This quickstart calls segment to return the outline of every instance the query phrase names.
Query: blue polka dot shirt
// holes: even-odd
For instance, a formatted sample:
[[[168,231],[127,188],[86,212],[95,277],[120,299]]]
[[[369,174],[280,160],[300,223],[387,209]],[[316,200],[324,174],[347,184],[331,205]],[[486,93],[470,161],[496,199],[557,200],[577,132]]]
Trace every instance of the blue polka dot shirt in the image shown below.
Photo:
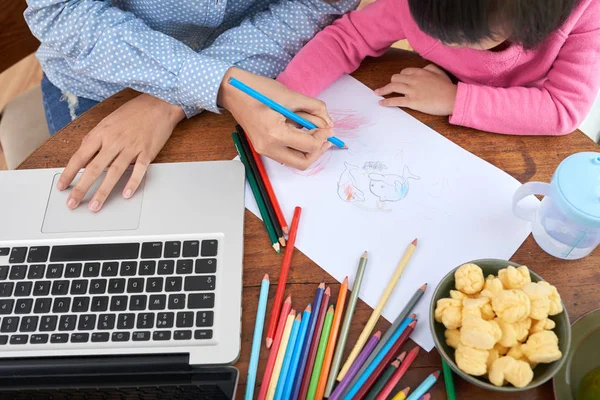
[[[233,66],[269,77],[277,76],[306,42],[320,30],[344,13],[356,7],[359,0],[343,0],[329,4],[321,0],[27,0],[28,6],[24,14],[29,27],[41,43],[37,56],[49,80],[58,87],[78,96],[100,101],[127,87],[149,94],[182,107],[189,118],[203,110],[218,112],[217,97],[219,86],[226,71]]]

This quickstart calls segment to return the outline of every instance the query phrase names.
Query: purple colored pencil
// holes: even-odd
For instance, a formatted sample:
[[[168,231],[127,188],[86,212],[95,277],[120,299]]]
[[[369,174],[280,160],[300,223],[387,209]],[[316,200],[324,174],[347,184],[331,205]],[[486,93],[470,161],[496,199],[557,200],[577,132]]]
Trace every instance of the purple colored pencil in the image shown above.
[[[349,369],[345,376],[332,393],[329,398],[329,400],[335,400],[339,399],[351,382],[363,364],[377,345],[381,337],[381,331],[378,331],[372,336],[354,362]]]

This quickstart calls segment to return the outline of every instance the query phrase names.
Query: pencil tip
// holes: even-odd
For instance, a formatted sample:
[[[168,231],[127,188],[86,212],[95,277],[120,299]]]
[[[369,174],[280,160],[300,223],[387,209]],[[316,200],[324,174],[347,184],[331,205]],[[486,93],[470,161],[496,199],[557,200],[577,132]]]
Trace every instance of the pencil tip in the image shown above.
[[[267,338],[266,341],[266,347],[269,348],[271,347],[273,340],[271,338]]]
[[[418,241],[418,240],[416,237],[411,244],[415,246],[417,245]]]
[[[396,368],[398,368],[400,364],[400,360],[397,359],[391,363],[392,366]]]
[[[437,371],[436,372],[432,374],[436,379],[440,376],[440,372],[439,370]]]
[[[417,322],[417,320],[413,320],[412,322],[408,324],[409,327],[414,328],[416,326]]]
[[[278,243],[274,243],[272,246],[279,255],[280,252],[280,244]]]
[[[267,280],[268,282],[269,278],[269,275],[267,274],[265,274],[263,278],[263,280]]]
[[[320,289],[324,289],[325,287],[325,282],[323,281],[319,284],[318,288]]]
[[[407,387],[405,388],[400,392],[404,393],[405,396],[408,395],[409,391],[410,391],[410,387]]]
[[[399,359],[399,362],[403,362],[407,354],[406,351],[402,352],[397,358],[398,361]]]
[[[313,311],[312,310],[312,305],[309,303],[306,308],[305,310],[309,312]]]
[[[342,283],[344,284],[348,284],[348,276],[346,276]]]
[[[425,291],[428,285],[427,283],[426,283],[422,285],[419,289],[423,291]]]
[[[416,317],[416,313],[412,313],[414,314],[410,314],[409,317],[410,318],[414,320]]]
[[[423,395],[422,399],[425,400],[429,400],[431,399],[431,395],[432,394],[428,393],[424,395]]]
[[[362,258],[368,258],[368,252],[366,251],[365,250],[362,256]]]
[[[330,287],[327,287],[326,291],[325,289],[325,294],[328,295],[332,294],[331,293],[331,291]]]
[[[286,245],[286,241],[284,237],[283,236],[278,239],[280,244],[281,244],[281,246],[285,247]]]
[[[282,226],[282,230],[286,235],[289,234],[289,228],[288,226],[284,226],[283,228]]]
[[[294,316],[296,315],[296,311],[297,310],[293,309],[291,310],[289,315]]]
[[[299,312],[296,316],[295,320],[298,321],[302,320],[301,319],[301,315]]]
[[[381,331],[377,331],[374,335],[375,337],[380,338],[381,336]]]
[[[291,293],[290,296],[289,294],[285,301],[287,303],[291,303],[292,299]]]
[[[334,310],[334,306],[332,305],[330,305],[328,309],[328,312],[333,312]]]

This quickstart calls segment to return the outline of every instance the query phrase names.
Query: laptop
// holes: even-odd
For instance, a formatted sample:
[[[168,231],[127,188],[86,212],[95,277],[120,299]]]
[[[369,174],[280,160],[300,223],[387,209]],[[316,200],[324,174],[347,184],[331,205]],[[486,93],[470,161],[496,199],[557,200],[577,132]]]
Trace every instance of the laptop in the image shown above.
[[[234,397],[238,373],[231,365],[237,360],[240,350],[244,199],[244,166],[236,161],[151,164],[139,189],[131,199],[125,200],[121,194],[131,172],[131,168],[119,182],[99,213],[91,213],[86,206],[101,181],[97,182],[76,211],[65,207],[69,190],[61,192],[55,188],[61,169],[9,171],[0,172],[0,398],[123,398],[122,393],[144,394],[141,398],[193,398],[228,399]],[[109,393],[104,397],[94,397],[99,393]]]

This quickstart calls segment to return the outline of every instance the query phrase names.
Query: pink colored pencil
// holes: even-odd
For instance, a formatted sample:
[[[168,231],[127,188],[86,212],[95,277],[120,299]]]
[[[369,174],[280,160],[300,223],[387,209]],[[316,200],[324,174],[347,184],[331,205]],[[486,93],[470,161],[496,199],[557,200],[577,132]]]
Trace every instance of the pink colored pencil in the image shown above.
[[[272,344],[260,387],[258,399],[263,400],[266,398],[271,376],[275,365],[278,351],[287,319],[290,312],[292,303],[291,296],[289,296],[284,303],[280,314],[279,321],[274,340]]]
[[[371,338],[367,343],[357,358],[351,366],[346,375],[331,394],[328,400],[337,400],[343,393],[349,385],[370,354],[377,345],[381,337],[381,331],[377,331]]]

